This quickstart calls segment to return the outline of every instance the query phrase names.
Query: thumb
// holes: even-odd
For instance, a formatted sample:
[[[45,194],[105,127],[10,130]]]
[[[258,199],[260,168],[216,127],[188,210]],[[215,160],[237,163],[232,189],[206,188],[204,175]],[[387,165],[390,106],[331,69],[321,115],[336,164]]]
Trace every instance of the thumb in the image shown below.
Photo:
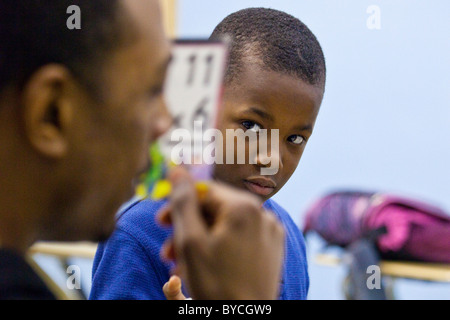
[[[181,283],[181,279],[177,276],[172,276],[169,280],[169,281],[164,284],[163,289],[164,294],[167,300],[185,300],[186,298],[182,292],[181,289],[182,284]]]

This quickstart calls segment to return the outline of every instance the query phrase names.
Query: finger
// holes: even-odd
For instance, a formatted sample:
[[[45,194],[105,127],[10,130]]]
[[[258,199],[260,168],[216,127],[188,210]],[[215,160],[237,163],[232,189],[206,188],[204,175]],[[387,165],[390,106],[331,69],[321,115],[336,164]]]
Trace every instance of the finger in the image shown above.
[[[206,230],[206,225],[202,218],[197,196],[195,185],[188,172],[182,168],[178,167],[169,173],[169,178],[172,184],[172,192],[170,198],[170,202],[171,208],[170,213],[174,229],[174,237],[176,241],[184,241],[186,238],[194,236],[201,236]]]
[[[252,219],[251,212],[259,212],[262,205],[262,201],[259,198],[252,194],[244,191],[238,191],[223,184],[217,183],[211,183],[209,187],[209,192],[202,202],[202,207],[204,210],[205,219],[215,227],[222,225],[223,219],[227,220],[229,222],[236,219],[240,220],[245,218]],[[233,201],[228,201],[225,199],[233,199]],[[244,215],[241,213],[245,212]]]
[[[163,226],[171,226],[172,224],[172,222],[170,214],[171,209],[170,205],[167,205],[159,211],[156,217],[157,220],[159,224],[160,224]]]
[[[157,221],[157,222],[163,226],[171,226],[172,222],[170,213],[171,209],[170,204],[169,204],[160,209],[156,217]],[[209,188],[207,183],[205,182],[197,182],[195,185],[196,190],[199,201],[202,202],[206,197]],[[208,217],[205,217],[206,222],[209,224],[208,219]]]
[[[169,281],[164,284],[163,289],[164,294],[167,300],[185,300],[186,298],[182,292],[181,289],[182,284],[181,283],[181,279],[177,276],[173,275],[169,280]]]
[[[203,205],[207,208],[216,208],[225,205],[232,207],[238,207],[242,203],[250,203],[256,206],[261,207],[263,203],[258,197],[251,193],[246,191],[238,190],[221,183],[214,182],[209,184],[209,188],[208,192],[202,201]],[[224,199],[233,199],[233,201],[224,201]]]
[[[176,260],[176,257],[174,247],[173,239],[169,238],[171,239],[166,240],[166,241],[162,246],[160,253],[161,257],[162,260],[167,261],[172,261]]]

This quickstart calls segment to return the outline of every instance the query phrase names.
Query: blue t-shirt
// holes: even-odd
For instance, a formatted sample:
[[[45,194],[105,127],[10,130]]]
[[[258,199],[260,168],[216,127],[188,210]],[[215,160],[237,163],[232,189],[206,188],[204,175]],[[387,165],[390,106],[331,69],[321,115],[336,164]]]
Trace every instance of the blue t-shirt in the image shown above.
[[[164,300],[165,298],[162,288],[170,277],[170,271],[173,265],[160,259],[161,246],[172,233],[171,228],[162,227],[155,219],[159,210],[164,206],[165,202],[159,201],[144,200],[135,202],[119,214],[116,229],[111,237],[105,242],[99,244],[93,265],[92,286],[89,299],[107,300],[111,299]],[[305,244],[301,233],[287,212],[272,200],[264,202],[264,208],[272,211],[284,225],[286,232],[285,258],[280,290],[280,300],[302,300],[306,299],[309,286]]]

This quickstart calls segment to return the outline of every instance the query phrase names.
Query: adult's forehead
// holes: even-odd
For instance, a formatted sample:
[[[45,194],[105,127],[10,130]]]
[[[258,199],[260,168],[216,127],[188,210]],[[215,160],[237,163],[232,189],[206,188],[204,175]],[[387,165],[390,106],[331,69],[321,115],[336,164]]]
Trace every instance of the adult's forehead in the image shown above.
[[[156,33],[162,30],[162,16],[160,6],[158,0],[120,0],[123,8],[123,14],[128,16],[134,26],[136,26],[138,30],[145,32],[149,35],[149,32],[156,35]]]
[[[142,39],[147,39],[155,49],[153,55],[158,55],[153,58],[161,61],[165,60],[169,47],[169,43],[164,30],[163,20],[159,0],[121,0],[123,7],[124,13],[130,21],[132,32]]]

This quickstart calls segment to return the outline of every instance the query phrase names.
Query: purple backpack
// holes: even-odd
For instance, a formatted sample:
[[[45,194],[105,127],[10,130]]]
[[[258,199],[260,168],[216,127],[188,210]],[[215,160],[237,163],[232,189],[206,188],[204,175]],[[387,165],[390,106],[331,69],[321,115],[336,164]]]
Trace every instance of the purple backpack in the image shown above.
[[[381,258],[420,261],[440,263],[450,263],[450,217],[448,213],[432,205],[419,201],[385,193],[353,192],[335,192],[318,199],[307,211],[305,216],[304,233],[315,231],[330,244],[346,247],[356,240],[364,238],[373,239]]]

